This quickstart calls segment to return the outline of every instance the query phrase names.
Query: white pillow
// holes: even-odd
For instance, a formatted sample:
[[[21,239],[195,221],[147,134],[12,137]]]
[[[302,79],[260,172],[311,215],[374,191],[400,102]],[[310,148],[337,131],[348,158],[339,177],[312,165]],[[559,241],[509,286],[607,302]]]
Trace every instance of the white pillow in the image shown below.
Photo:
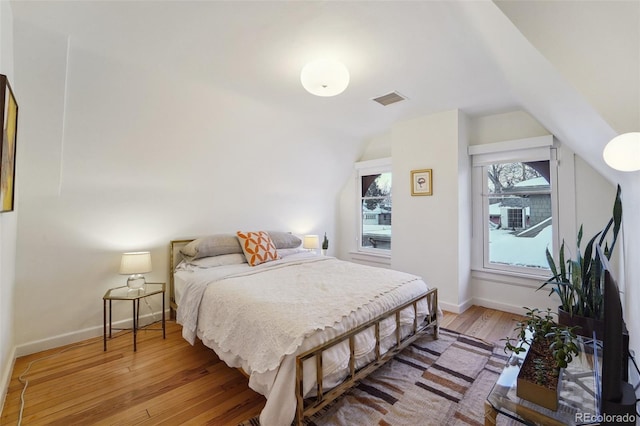
[[[276,231],[266,231],[269,235],[277,250],[284,249],[296,248],[302,246],[302,240],[298,237],[290,232]]]
[[[309,250],[304,249],[300,247],[301,248],[292,248],[278,249],[278,254],[280,257],[284,257],[303,252],[307,252]]]
[[[244,254],[236,253],[232,254],[228,254],[216,256],[205,257],[189,261],[185,261],[190,265],[195,266],[201,268],[210,268],[229,265],[247,263],[247,260]]]
[[[226,234],[217,234],[199,238],[192,241],[185,246],[181,248],[180,252],[187,261],[207,257],[238,253],[242,255],[243,251],[236,235]]]

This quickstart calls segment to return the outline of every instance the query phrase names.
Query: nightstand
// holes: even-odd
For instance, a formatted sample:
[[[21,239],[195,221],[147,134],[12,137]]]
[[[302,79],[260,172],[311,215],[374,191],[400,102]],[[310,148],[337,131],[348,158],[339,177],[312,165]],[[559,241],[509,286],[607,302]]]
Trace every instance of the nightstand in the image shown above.
[[[131,329],[133,334],[133,350],[137,351],[137,334],[139,323],[140,300],[150,296],[160,294],[162,297],[162,328],[145,328],[145,330],[162,331],[163,337],[166,340],[165,305],[165,283],[147,283],[142,289],[131,289],[125,286],[109,289],[103,297],[103,331],[104,351],[107,351],[107,300],[108,302],[108,334],[109,340],[112,336],[112,330],[128,330],[130,329],[116,328],[112,328],[112,301],[116,300],[131,301],[133,308],[133,318],[132,316],[133,325]]]

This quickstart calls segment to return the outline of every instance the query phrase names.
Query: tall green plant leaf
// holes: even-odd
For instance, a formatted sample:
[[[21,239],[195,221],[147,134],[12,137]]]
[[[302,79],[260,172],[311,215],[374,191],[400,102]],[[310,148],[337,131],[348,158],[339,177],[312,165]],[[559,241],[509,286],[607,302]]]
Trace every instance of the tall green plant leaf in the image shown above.
[[[622,209],[621,192],[621,188],[619,184],[617,187],[616,198],[614,202],[613,213],[614,228],[613,229],[613,237],[610,249],[607,257],[609,260],[615,246],[622,222]]]
[[[560,250],[559,254],[560,272],[562,279],[563,282],[569,282],[567,274],[565,259],[564,246],[564,239],[563,241]]]
[[[551,271],[553,275],[553,279],[559,276],[554,259],[550,252],[548,248],[547,247],[545,251],[546,255],[546,258],[549,265]],[[564,241],[562,244],[561,251],[563,250],[564,246]]]
[[[557,294],[562,304],[563,309],[567,310],[571,315],[575,314],[588,317],[601,319],[603,314],[602,265],[600,256],[595,248],[596,244],[604,249],[604,256],[609,260],[613,252],[621,228],[622,218],[621,188],[618,184],[611,218],[602,230],[589,239],[583,253],[580,246],[583,236],[583,225],[580,226],[576,239],[577,247],[575,259],[565,259],[564,247],[564,240],[560,248],[558,263],[556,263],[547,247],[546,252],[546,257],[553,276],[543,283],[538,290],[550,284],[554,286],[548,295]],[[607,240],[611,232],[611,242]]]
[[[590,239],[585,248],[584,256],[582,266],[582,276],[585,284],[588,285],[588,279],[590,275],[592,262],[591,262],[593,254],[593,246],[595,241],[602,231],[600,231]]]

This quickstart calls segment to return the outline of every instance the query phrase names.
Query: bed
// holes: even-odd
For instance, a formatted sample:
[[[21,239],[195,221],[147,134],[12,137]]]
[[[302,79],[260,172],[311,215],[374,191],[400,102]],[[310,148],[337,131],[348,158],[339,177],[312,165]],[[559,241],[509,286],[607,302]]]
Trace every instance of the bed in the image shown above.
[[[183,337],[192,344],[199,339],[230,367],[241,369],[249,378],[249,386],[266,397],[267,402],[260,416],[262,426],[301,424],[304,418],[315,413],[387,361],[429,329],[437,339],[438,321],[437,288],[429,289],[424,281],[417,276],[387,269],[370,267],[315,254],[300,248],[300,239],[289,233],[271,231],[245,234],[250,238],[243,239],[233,234],[221,234],[195,239],[173,240],[170,244],[170,307],[182,329]],[[264,256],[251,248],[251,241],[256,246],[270,246],[272,254]]]

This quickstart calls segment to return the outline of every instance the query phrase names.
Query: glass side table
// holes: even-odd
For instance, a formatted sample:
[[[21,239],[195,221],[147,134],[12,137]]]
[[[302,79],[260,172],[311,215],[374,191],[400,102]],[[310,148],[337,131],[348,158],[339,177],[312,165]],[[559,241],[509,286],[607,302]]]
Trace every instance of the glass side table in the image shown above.
[[[162,295],[162,328],[145,328],[145,330],[162,331],[164,340],[166,337],[165,306],[165,283],[146,283],[144,287],[140,289],[131,289],[126,286],[109,289],[103,297],[103,335],[104,351],[107,351],[107,333],[110,340],[112,337],[112,330],[132,330],[133,336],[133,350],[137,351],[137,332],[139,328],[139,322],[140,300],[147,297],[158,294]],[[115,300],[131,301],[133,306],[132,329],[112,328],[112,301]],[[107,301],[108,303],[108,328],[107,325]]]
[[[557,411],[550,410],[516,396],[517,376],[521,365],[526,353],[512,354],[485,402],[485,426],[495,425],[498,414],[502,414],[523,424],[568,425],[590,425],[599,415],[599,382],[602,351],[597,342],[591,339],[585,339],[579,338],[579,353],[563,372],[559,402],[559,407]]]

